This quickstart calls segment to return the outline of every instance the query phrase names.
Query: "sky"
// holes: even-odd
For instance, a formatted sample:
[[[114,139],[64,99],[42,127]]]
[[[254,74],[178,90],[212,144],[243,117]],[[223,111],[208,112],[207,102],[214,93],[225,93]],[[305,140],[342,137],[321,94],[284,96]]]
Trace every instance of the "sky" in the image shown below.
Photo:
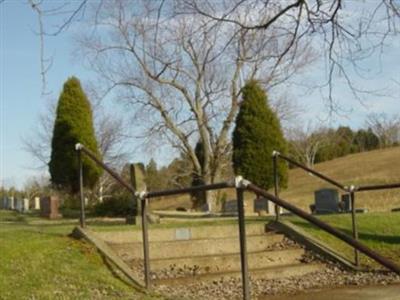
[[[25,0],[7,0],[0,4],[0,149],[0,185],[22,187],[30,177],[46,174],[46,170],[38,170],[33,168],[38,165],[23,148],[22,139],[32,134],[37,130],[39,114],[44,111],[49,98],[57,98],[61,90],[63,82],[71,75],[79,77],[83,83],[93,78],[94,74],[83,67],[80,61],[76,61],[72,54],[74,47],[71,32],[66,32],[59,36],[46,39],[46,53],[53,55],[53,64],[47,75],[47,90],[51,94],[43,96],[40,72],[40,49],[39,39],[35,32],[37,25],[37,17]],[[341,105],[347,109],[348,113],[327,118],[327,108],[318,91],[306,94],[295,89],[289,93],[295,96],[298,102],[306,107],[303,118],[308,119],[320,118],[332,126],[347,125],[355,129],[363,126],[367,115],[372,112],[383,113],[400,113],[400,85],[393,84],[394,80],[400,83],[400,36],[397,40],[391,41],[385,50],[380,62],[377,58],[366,61],[363,67],[371,70],[374,75],[371,79],[359,80],[360,86],[385,90],[394,97],[383,97],[369,96],[361,105],[346,89],[341,87],[340,78],[335,94]],[[319,62],[303,75],[304,80],[314,80],[324,75],[324,62]],[[137,160],[148,161],[150,155],[143,153],[136,153]],[[165,163],[162,151],[157,158],[158,163]]]

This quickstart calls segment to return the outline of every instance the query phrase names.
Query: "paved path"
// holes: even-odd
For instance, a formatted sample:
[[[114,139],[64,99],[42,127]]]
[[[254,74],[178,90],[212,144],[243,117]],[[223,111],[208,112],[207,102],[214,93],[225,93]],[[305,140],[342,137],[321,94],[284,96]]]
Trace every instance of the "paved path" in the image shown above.
[[[260,297],[259,300],[327,300],[393,300],[400,300],[400,285],[391,285],[389,286],[379,286],[357,287],[351,287],[341,288],[330,290],[319,290],[312,292],[297,295],[283,296],[268,296]]]

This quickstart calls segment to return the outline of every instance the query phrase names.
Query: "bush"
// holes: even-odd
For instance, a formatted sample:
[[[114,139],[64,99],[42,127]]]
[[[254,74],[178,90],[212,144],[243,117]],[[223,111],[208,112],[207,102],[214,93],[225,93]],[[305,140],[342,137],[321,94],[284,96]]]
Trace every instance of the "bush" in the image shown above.
[[[132,216],[136,214],[136,209],[132,197],[123,195],[119,196],[106,199],[101,203],[96,204],[94,207],[94,214],[98,216],[115,217],[121,217]]]

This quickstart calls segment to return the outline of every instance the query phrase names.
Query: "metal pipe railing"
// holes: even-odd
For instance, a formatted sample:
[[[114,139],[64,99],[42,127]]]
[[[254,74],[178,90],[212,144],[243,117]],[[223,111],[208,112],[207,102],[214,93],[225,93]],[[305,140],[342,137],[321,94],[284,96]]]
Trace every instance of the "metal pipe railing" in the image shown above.
[[[400,188],[400,183],[393,183],[391,184],[373,185],[359,186],[355,188],[356,193],[357,192],[368,191],[378,190],[391,189]]]
[[[134,195],[141,203],[142,231],[143,244],[145,285],[149,289],[151,285],[150,274],[149,243],[148,238],[147,207],[147,200],[152,198],[190,193],[196,191],[205,191],[235,187],[237,192],[238,202],[238,215],[241,268],[243,287],[243,300],[249,300],[250,298],[249,277],[248,272],[245,225],[243,188],[241,185],[241,178],[238,177],[236,181],[218,183],[185,188],[151,192],[147,192],[143,191],[139,193],[131,185],[126,182],[115,172],[94,155],[93,153],[80,144],[75,146],[80,164],[80,170],[79,174],[81,195],[83,195],[83,183],[82,160],[82,152],[90,158],[106,171],[117,181]],[[81,227],[85,227],[85,221],[82,217]],[[81,207],[82,214],[84,217],[84,203]]]
[[[348,187],[327,176],[300,163],[282,154],[277,151],[273,151],[272,155],[273,159],[274,176],[275,186],[275,196],[278,197],[278,192],[279,187],[277,185],[279,184],[277,172],[277,159],[281,158],[290,163],[302,169],[335,186],[348,193],[349,193],[351,200],[351,209],[352,231],[353,237],[358,240],[358,233],[356,223],[355,203],[354,186]],[[359,260],[359,254],[357,249],[354,249],[354,261],[355,265],[359,266],[360,261]],[[277,222],[279,218],[278,215],[276,218]]]
[[[191,187],[177,189],[173,189],[160,191],[147,192],[146,194],[146,198],[154,198],[159,197],[176,195],[189,193],[199,191],[205,191],[235,187],[235,185],[233,181],[229,182],[224,182],[212,184],[195,186]]]
[[[348,192],[348,187],[343,185],[335,180],[325,175],[303,165],[304,164],[299,163],[292,159],[276,151],[273,152],[273,157],[277,156],[298,167],[328,182],[346,192]]]
[[[358,189],[351,185],[350,189],[331,179],[288,158],[278,153],[274,156],[280,157],[321,178],[350,193],[352,206],[353,226],[353,238],[349,236],[284,200],[278,197],[277,161],[274,158],[275,196],[240,177],[236,178],[235,182],[226,182],[178,189],[174,189],[162,191],[148,192],[143,191],[139,193],[129,184],[124,181],[120,176],[106,165],[91,152],[82,145],[77,143],[76,148],[78,154],[79,168],[79,177],[81,201],[81,227],[85,226],[84,202],[83,193],[83,174],[82,153],[84,153],[106,171],[123,186],[131,192],[141,203],[142,228],[143,240],[145,284],[148,289],[151,283],[150,278],[150,267],[148,237],[147,210],[147,199],[164,196],[168,196],[188,193],[196,191],[204,191],[235,187],[236,189],[238,205],[238,216],[240,249],[241,267],[243,291],[243,299],[247,300],[250,299],[250,293],[248,269],[247,257],[245,224],[244,207],[244,190],[248,190],[253,192],[257,195],[261,195],[274,203],[278,207],[282,207],[296,215],[306,220],[343,241],[353,247],[355,251],[359,251],[363,253],[394,272],[400,275],[400,267],[372,250],[361,243],[357,240],[358,234],[355,225],[355,211],[354,204],[356,191],[369,190],[390,186],[389,188],[393,188],[397,184],[391,185],[369,186],[358,188]],[[358,263],[358,252],[356,252],[356,263]]]
[[[129,191],[135,197],[140,201],[143,199],[139,197],[143,194],[137,193],[135,189],[120,176],[114,171],[105,164],[99,159],[91,151],[87,149],[81,144],[76,144],[75,149],[77,152],[79,164],[79,180],[80,184],[81,206],[81,221],[80,223],[81,227],[86,227],[85,218],[85,210],[83,194],[83,175],[82,152],[86,155],[107,172],[119,183]],[[142,228],[143,242],[144,264],[145,284],[146,288],[150,288],[150,275],[149,254],[148,233],[146,212],[146,208],[142,206]]]
[[[118,174],[105,164],[90,151],[81,144],[77,143],[79,144],[76,144],[75,148],[78,153],[83,153],[93,160],[94,162],[100,166],[106,171],[117,181],[129,191],[134,195],[136,194],[136,190],[120,176]]]
[[[252,191],[257,194],[263,196],[269,200],[291,212],[296,215],[306,220],[315,225],[319,228],[329,233],[343,241],[359,251],[363,253],[385,267],[394,272],[400,275],[400,267],[391,261],[383,257],[357,240],[338,230],[308,213],[295,206],[284,200],[273,195],[251,183],[247,181],[246,185],[246,189]]]

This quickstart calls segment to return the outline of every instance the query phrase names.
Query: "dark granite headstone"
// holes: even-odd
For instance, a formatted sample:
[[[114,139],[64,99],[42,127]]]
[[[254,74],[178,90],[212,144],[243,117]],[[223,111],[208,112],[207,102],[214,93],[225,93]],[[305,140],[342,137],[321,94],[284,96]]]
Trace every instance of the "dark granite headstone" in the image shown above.
[[[335,189],[321,189],[316,191],[315,192],[315,212],[318,213],[335,213],[339,212],[339,195],[337,190]]]

